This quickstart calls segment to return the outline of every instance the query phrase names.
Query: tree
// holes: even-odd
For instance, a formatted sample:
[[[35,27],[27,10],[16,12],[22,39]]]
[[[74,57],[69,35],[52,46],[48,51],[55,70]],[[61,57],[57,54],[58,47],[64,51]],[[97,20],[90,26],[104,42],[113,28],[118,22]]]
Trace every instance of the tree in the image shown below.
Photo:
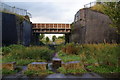
[[[41,40],[46,36],[43,34],[41,34],[39,37],[40,41]]]
[[[48,44],[49,40],[49,37],[46,37],[46,41]]]
[[[65,36],[59,36],[58,39],[65,39]]]
[[[111,26],[116,28],[118,33],[120,34],[120,1],[118,2],[107,2],[103,4],[104,6],[104,14],[108,15],[112,22]]]
[[[53,37],[52,35],[52,40],[54,43],[56,38],[58,38],[54,35]]]

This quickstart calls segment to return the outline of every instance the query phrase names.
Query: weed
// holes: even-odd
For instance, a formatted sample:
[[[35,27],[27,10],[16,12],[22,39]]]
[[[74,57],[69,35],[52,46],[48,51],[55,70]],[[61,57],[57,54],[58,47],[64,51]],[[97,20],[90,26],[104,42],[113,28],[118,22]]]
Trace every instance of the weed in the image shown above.
[[[2,69],[2,73],[3,75],[14,74],[18,72],[18,70],[14,70]]]
[[[48,70],[44,71],[38,71],[30,70],[26,70],[24,73],[25,75],[30,76],[44,76],[49,74],[53,74],[53,72]]]

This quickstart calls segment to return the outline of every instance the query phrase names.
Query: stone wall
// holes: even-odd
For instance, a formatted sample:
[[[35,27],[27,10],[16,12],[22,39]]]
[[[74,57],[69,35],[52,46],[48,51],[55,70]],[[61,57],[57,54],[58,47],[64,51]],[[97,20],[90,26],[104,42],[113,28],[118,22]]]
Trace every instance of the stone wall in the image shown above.
[[[8,63],[2,63],[2,69],[13,70],[15,70],[16,66],[16,62],[10,62]]]
[[[78,11],[76,15],[75,16],[74,27],[73,27],[70,40],[72,41],[70,42],[74,41],[74,42],[82,44],[87,43],[106,43],[104,42],[109,43],[119,43],[120,41],[119,35],[116,32],[115,28],[112,28],[110,25],[111,21],[108,16],[103,14],[99,12],[88,9],[83,9],[79,11]]]
[[[33,62],[29,64],[28,65],[27,69],[30,70],[41,71],[45,71],[46,69],[47,63],[45,62]]]
[[[2,45],[2,13],[0,13],[0,48]],[[1,67],[1,66],[0,65],[0,67]]]

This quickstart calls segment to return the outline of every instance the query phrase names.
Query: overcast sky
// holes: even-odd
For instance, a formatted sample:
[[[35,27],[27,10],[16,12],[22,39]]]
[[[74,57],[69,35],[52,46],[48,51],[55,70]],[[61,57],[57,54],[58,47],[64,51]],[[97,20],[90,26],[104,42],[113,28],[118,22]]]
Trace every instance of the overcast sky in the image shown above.
[[[26,9],[30,14],[31,12],[32,16],[31,21],[34,23],[72,23],[74,20],[74,16],[78,10],[84,7],[84,5],[89,3],[92,2],[97,1],[95,0],[2,0],[2,1],[11,6],[17,6],[15,7]]]
[[[8,2],[6,3],[12,6],[15,6],[20,8],[27,9],[32,15],[31,21],[34,23],[71,23],[73,22],[75,13],[80,9],[84,7],[85,4],[95,1],[96,0],[43,0],[45,1],[41,0],[5,0],[2,2]]]

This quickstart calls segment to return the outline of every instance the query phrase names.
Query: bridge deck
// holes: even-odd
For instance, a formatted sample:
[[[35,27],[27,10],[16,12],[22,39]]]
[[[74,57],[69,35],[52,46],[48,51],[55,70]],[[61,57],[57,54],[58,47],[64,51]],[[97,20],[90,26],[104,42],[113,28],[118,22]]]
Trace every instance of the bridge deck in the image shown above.
[[[56,33],[61,34],[63,34],[70,33],[71,29],[71,28],[70,24],[46,24],[42,23],[44,24],[40,23],[33,23],[32,26],[33,33],[43,33],[54,34],[58,34]]]

